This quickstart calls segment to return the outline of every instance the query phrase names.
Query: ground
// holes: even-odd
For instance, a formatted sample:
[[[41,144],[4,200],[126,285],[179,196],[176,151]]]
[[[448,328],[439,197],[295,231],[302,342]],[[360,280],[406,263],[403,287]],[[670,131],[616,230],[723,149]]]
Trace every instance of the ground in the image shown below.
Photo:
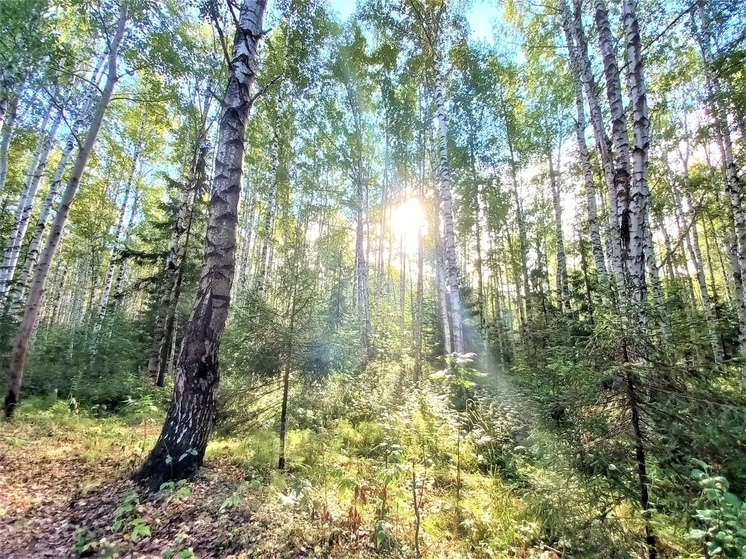
[[[23,407],[14,421],[3,423],[0,441],[0,556],[4,559],[58,557],[143,557],[173,558],[208,557],[325,558],[414,557],[414,517],[405,499],[412,493],[405,470],[396,493],[392,484],[386,521],[377,523],[381,491],[360,476],[360,463],[341,458],[346,469],[358,471],[359,480],[332,473],[317,487],[312,487],[300,468],[284,473],[257,470],[237,450],[236,440],[219,440],[210,445],[204,469],[198,478],[188,483],[165,486],[158,494],[146,494],[129,479],[152,445],[160,427],[158,414],[96,417],[67,409],[67,403],[59,402],[47,410],[24,413]],[[513,549],[510,553],[497,555],[465,545],[465,540],[439,524],[448,514],[448,504],[436,498],[438,479],[431,479],[432,487],[419,487],[423,521],[418,541],[421,557],[555,557],[550,550]]]

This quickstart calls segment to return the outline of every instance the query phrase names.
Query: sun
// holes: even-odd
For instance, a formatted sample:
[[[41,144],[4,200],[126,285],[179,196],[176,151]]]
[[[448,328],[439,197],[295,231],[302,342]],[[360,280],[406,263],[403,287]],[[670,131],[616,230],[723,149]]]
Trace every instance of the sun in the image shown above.
[[[402,244],[405,252],[409,255],[416,255],[418,248],[418,236],[421,230],[423,236],[427,234],[427,221],[421,205],[417,198],[411,198],[403,203],[392,211],[389,224],[390,229],[394,233],[396,241]]]

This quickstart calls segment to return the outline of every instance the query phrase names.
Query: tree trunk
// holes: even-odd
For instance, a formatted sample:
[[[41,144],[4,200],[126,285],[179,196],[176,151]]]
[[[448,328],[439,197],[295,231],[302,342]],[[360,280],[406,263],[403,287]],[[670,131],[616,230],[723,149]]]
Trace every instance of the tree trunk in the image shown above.
[[[451,329],[452,323],[450,319],[450,300],[444,262],[444,254],[443,243],[440,224],[440,197],[436,188],[434,196],[433,230],[434,234],[436,254],[435,258],[436,286],[437,296],[440,308],[441,324],[442,324],[444,341],[444,353],[447,355],[451,354],[454,350],[452,333]]]
[[[239,290],[246,288],[249,263],[249,256],[251,249],[254,226],[256,219],[256,210],[257,202],[256,185],[252,189],[248,183],[249,177],[245,188],[246,192],[248,212],[245,222],[245,234],[242,247],[241,258],[239,269],[239,279],[238,286]]]
[[[606,238],[611,268],[617,287],[623,287],[623,277],[619,222],[617,218],[619,212],[615,184],[615,175],[611,143],[607,134],[588,51],[587,43],[582,24],[582,7],[581,0],[573,0],[574,8],[572,14],[565,0],[558,3],[570,55],[571,66],[576,81],[580,80],[589,108],[589,113],[599,158],[606,184],[610,207],[609,234]]]
[[[555,230],[557,249],[557,275],[556,285],[559,307],[564,310],[570,310],[567,264],[566,263],[566,255],[564,245],[564,236],[562,226],[562,211],[560,187],[558,183],[556,174],[553,166],[551,150],[548,154],[549,172],[550,183],[552,191],[552,199],[555,218]]]
[[[0,141],[0,194],[3,191],[7,177],[8,167],[8,153],[17,117],[17,109],[20,98],[22,95],[22,90],[19,90],[17,94],[12,98],[9,104],[7,115],[4,126],[0,126],[2,133],[2,138]]]
[[[618,171],[620,178],[628,181],[629,197],[629,240],[625,248],[628,252],[628,271],[634,300],[643,306],[646,301],[646,249],[647,239],[652,239],[652,235],[647,233],[649,226],[647,206],[649,194],[648,177],[648,167],[650,136],[650,122],[648,114],[647,95],[643,69],[641,40],[636,12],[635,0],[623,0],[622,5],[623,20],[627,41],[627,57],[630,101],[632,108],[632,129],[633,141],[631,159],[632,175],[628,173],[629,144],[627,139],[626,118],[622,107],[622,116],[612,117],[615,141],[621,165]],[[651,245],[647,254],[653,254]],[[613,115],[617,109],[612,104]],[[611,105],[612,93],[609,97]],[[604,0],[598,0],[599,5]]]
[[[255,286],[256,292],[260,295],[262,294],[265,286],[266,277],[269,266],[269,252],[272,239],[272,228],[276,210],[278,203],[278,178],[280,163],[279,158],[281,117],[280,119],[282,92],[282,87],[279,86],[277,96],[277,112],[274,130],[273,129],[272,158],[272,164],[273,174],[268,195],[266,211],[264,220],[263,237],[261,248],[261,252]]]
[[[39,139],[24,184],[16,210],[13,223],[9,237],[5,245],[2,265],[0,269],[0,307],[4,306],[5,301],[9,292],[17,264],[38,187],[62,119],[62,114],[60,110],[48,132],[46,128],[53,109],[53,104],[51,103],[40,129]]]
[[[189,186],[181,195],[181,203],[176,215],[167,257],[158,314],[150,359],[148,365],[148,373],[158,387],[164,387],[171,349],[175,340],[175,318],[180,295],[186,257],[188,252],[197,200],[204,187],[206,168],[207,147],[205,144],[207,131],[203,120],[201,129],[195,142],[193,158],[189,178]]]
[[[442,203],[443,231],[443,247],[445,275],[449,292],[450,308],[451,312],[449,317],[451,334],[453,341],[452,351],[458,353],[464,353],[465,349],[463,333],[463,312],[460,297],[455,239],[452,197],[452,185],[447,146],[447,123],[445,109],[445,100],[441,75],[437,66],[437,60],[433,61],[435,80],[435,96],[440,146],[440,196]]]
[[[262,34],[262,23],[267,0],[243,0],[241,7],[234,43],[226,92],[223,98],[212,195],[209,204],[209,213],[202,273],[193,310],[185,331],[177,367],[174,392],[160,437],[136,477],[156,490],[165,481],[193,477],[203,462],[215,406],[215,392],[219,383],[218,351],[229,308],[232,282],[235,273],[237,217],[240,192],[246,127],[251,103],[250,90],[253,83],[258,62],[258,44]]]
[[[583,174],[592,254],[599,283],[605,285],[607,271],[602,240],[599,226],[596,196],[591,159],[585,136],[586,122],[584,104],[583,82],[581,69],[583,62],[574,37],[568,9],[565,0],[561,0],[559,7],[565,11],[561,13],[563,28],[568,49],[574,79],[576,111],[577,117],[575,129],[579,153],[579,160]]]
[[[124,196],[114,234],[113,242],[108,265],[98,305],[96,320],[94,327],[94,336],[100,329],[106,314],[110,294],[114,279],[114,275],[121,246],[125,220],[129,206],[130,196],[134,182],[140,151],[140,146],[136,145],[133,156],[130,171],[125,188]],[[132,211],[134,212],[135,208],[133,203]]]
[[[78,133],[90,111],[96,96],[99,90],[98,86],[101,76],[100,71],[105,59],[101,57],[91,76],[91,87],[89,87],[76,113],[76,118],[72,128],[66,139],[61,157],[51,181],[47,195],[43,203],[25,256],[24,265],[12,295],[10,310],[11,316],[17,316],[21,311],[26,291],[38,258],[42,240],[58,196],[65,170],[73,154]]]
[[[127,18],[128,0],[121,2],[117,28],[109,47],[107,79],[84,143],[80,148],[44,249],[40,257],[21,323],[12,348],[9,375],[9,387],[3,406],[6,417],[11,417],[19,401],[19,396],[28,349],[35,325],[41,309],[41,303],[53,258],[60,243],[71,205],[77,191],[90,154],[96,139],[118,78],[117,71],[117,60],[119,48],[123,37]]]
[[[741,367],[742,391],[746,392],[746,298],[743,292],[743,279],[746,275],[746,218],[742,205],[742,185],[733,151],[733,145],[727,111],[721,101],[721,85],[712,67],[711,36],[703,0],[697,2],[700,27],[696,31],[705,67],[709,104],[708,109],[715,126],[724,174],[724,189],[730,205],[730,213],[732,217],[735,240],[734,246],[735,262],[733,273],[736,284],[739,325],[739,351],[742,362]]]

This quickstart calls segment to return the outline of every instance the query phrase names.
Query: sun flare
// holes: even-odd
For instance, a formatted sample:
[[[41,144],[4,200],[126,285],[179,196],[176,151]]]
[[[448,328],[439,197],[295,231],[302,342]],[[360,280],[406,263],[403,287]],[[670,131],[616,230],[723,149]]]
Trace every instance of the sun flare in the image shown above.
[[[405,251],[409,255],[413,255],[417,253],[418,247],[418,234],[422,231],[423,236],[427,234],[427,221],[421,205],[418,199],[413,198],[406,201],[399,206],[392,210],[389,225],[392,232],[394,233],[396,241],[402,243]]]

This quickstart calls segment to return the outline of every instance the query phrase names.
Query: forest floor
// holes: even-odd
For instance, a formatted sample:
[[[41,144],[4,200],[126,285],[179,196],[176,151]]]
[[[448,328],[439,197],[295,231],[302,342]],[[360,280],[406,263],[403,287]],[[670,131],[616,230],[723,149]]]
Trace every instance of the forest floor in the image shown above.
[[[69,412],[64,401],[44,411],[21,407],[16,420],[3,424],[0,434],[0,555],[3,559],[58,557],[248,557],[285,558],[414,557],[414,516],[403,503],[412,490],[403,483],[399,491],[401,511],[396,521],[376,523],[373,488],[366,482],[352,480],[348,497],[325,486],[310,491],[308,481],[291,473],[265,472],[263,476],[236,453],[236,441],[227,440],[211,443],[202,475],[187,484],[166,486],[157,494],[144,493],[128,479],[155,440],[160,425],[158,413],[126,418],[116,416],[96,417]],[[559,557],[553,550],[515,545],[500,554],[477,548],[446,526],[438,526],[438,516],[448,517],[448,501],[437,499],[437,488],[429,488],[424,500],[420,489],[421,515],[426,516],[416,538],[421,557]],[[520,503],[503,494],[505,510],[520,510]],[[495,499],[489,488],[484,489],[488,499]]]

